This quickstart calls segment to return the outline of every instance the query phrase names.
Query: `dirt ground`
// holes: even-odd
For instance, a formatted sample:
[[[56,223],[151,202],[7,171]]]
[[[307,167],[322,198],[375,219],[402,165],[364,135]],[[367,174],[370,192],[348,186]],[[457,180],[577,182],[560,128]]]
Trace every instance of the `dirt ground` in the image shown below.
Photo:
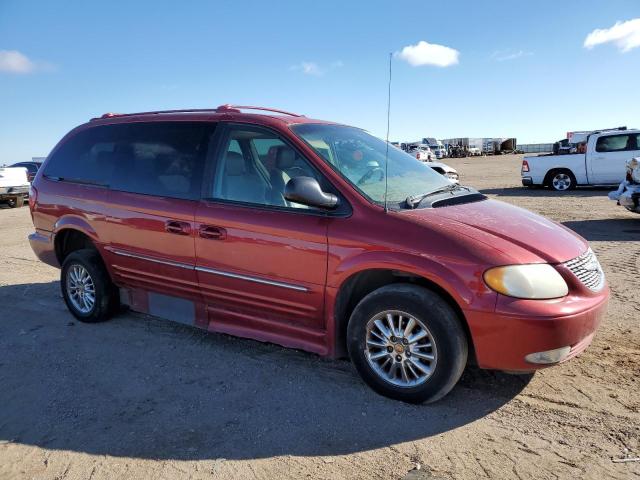
[[[640,478],[640,462],[616,462],[640,456],[640,215],[629,213],[606,198],[607,189],[582,189],[562,194],[519,187],[520,156],[446,160],[460,172],[463,183],[475,186],[494,198],[530,209],[563,223],[588,239],[602,264],[613,292],[608,315],[589,350],[566,364],[524,377],[469,368],[450,396],[431,406],[412,406],[382,398],[365,387],[347,361],[328,361],[306,353],[202,331],[127,312],[104,324],[88,325],[76,322],[66,310],[59,294],[58,271],[36,261],[25,238],[32,228],[28,209],[0,209],[0,478],[73,479],[136,478],[300,479],[501,478],[539,479],[564,478]]]

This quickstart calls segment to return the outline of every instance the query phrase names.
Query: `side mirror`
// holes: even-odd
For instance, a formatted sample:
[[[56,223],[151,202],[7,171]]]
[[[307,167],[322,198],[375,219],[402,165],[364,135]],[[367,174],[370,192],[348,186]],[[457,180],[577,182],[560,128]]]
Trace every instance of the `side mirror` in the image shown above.
[[[298,176],[289,180],[285,187],[284,198],[289,201],[313,207],[325,209],[334,209],[338,204],[338,197],[331,193],[323,192],[317,180],[311,177],[303,176]]]

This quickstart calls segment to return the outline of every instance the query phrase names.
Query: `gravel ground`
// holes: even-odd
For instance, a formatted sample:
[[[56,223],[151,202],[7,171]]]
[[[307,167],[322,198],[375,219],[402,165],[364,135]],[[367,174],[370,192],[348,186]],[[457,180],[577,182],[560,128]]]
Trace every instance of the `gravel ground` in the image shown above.
[[[28,209],[0,209],[0,478],[77,479],[128,478],[213,478],[230,479],[267,478],[386,479],[469,478],[640,478],[640,462],[618,462],[640,456],[640,218],[607,200],[605,189],[583,189],[563,194],[519,187],[520,156],[446,160],[460,171],[463,183],[475,186],[494,198],[528,208],[567,225],[588,239],[606,271],[613,292],[608,315],[590,348],[579,357],[563,365],[523,377],[469,368],[450,396],[431,406],[411,406],[379,397],[362,384],[347,361],[325,361],[311,354],[210,333],[127,312],[104,324],[88,325],[77,323],[66,310],[59,294],[58,271],[36,261],[25,238],[32,228]]]

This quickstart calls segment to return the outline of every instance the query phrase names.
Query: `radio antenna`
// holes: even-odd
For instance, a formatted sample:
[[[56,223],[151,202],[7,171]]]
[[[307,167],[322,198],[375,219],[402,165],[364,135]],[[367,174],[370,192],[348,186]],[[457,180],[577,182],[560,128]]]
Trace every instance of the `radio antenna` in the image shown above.
[[[388,160],[389,144],[390,122],[391,83],[392,73],[392,58],[393,54],[389,52],[389,69],[388,92],[387,117],[386,146],[385,159],[385,178],[384,201],[384,209],[386,214],[388,211],[387,197],[388,191]]]

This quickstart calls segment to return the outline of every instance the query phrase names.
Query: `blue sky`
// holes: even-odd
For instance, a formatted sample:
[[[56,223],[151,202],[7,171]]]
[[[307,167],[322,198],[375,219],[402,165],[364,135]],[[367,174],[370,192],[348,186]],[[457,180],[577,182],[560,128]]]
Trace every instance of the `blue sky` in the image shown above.
[[[597,34],[590,49],[583,46],[588,35],[596,29],[610,29],[614,24],[640,18],[640,0],[496,1],[275,1],[100,1],[35,2],[26,0],[0,0],[0,164],[46,155],[63,134],[75,126],[105,112],[127,112],[160,109],[213,107],[225,103],[265,105],[359,126],[383,137],[386,131],[387,54],[423,42],[441,47],[409,50],[393,59],[391,140],[414,140],[428,135],[440,138],[463,136],[517,136],[519,143],[550,142],[563,137],[567,131],[625,125],[640,127],[640,21]],[[446,64],[450,66],[413,65],[407,61]]]

